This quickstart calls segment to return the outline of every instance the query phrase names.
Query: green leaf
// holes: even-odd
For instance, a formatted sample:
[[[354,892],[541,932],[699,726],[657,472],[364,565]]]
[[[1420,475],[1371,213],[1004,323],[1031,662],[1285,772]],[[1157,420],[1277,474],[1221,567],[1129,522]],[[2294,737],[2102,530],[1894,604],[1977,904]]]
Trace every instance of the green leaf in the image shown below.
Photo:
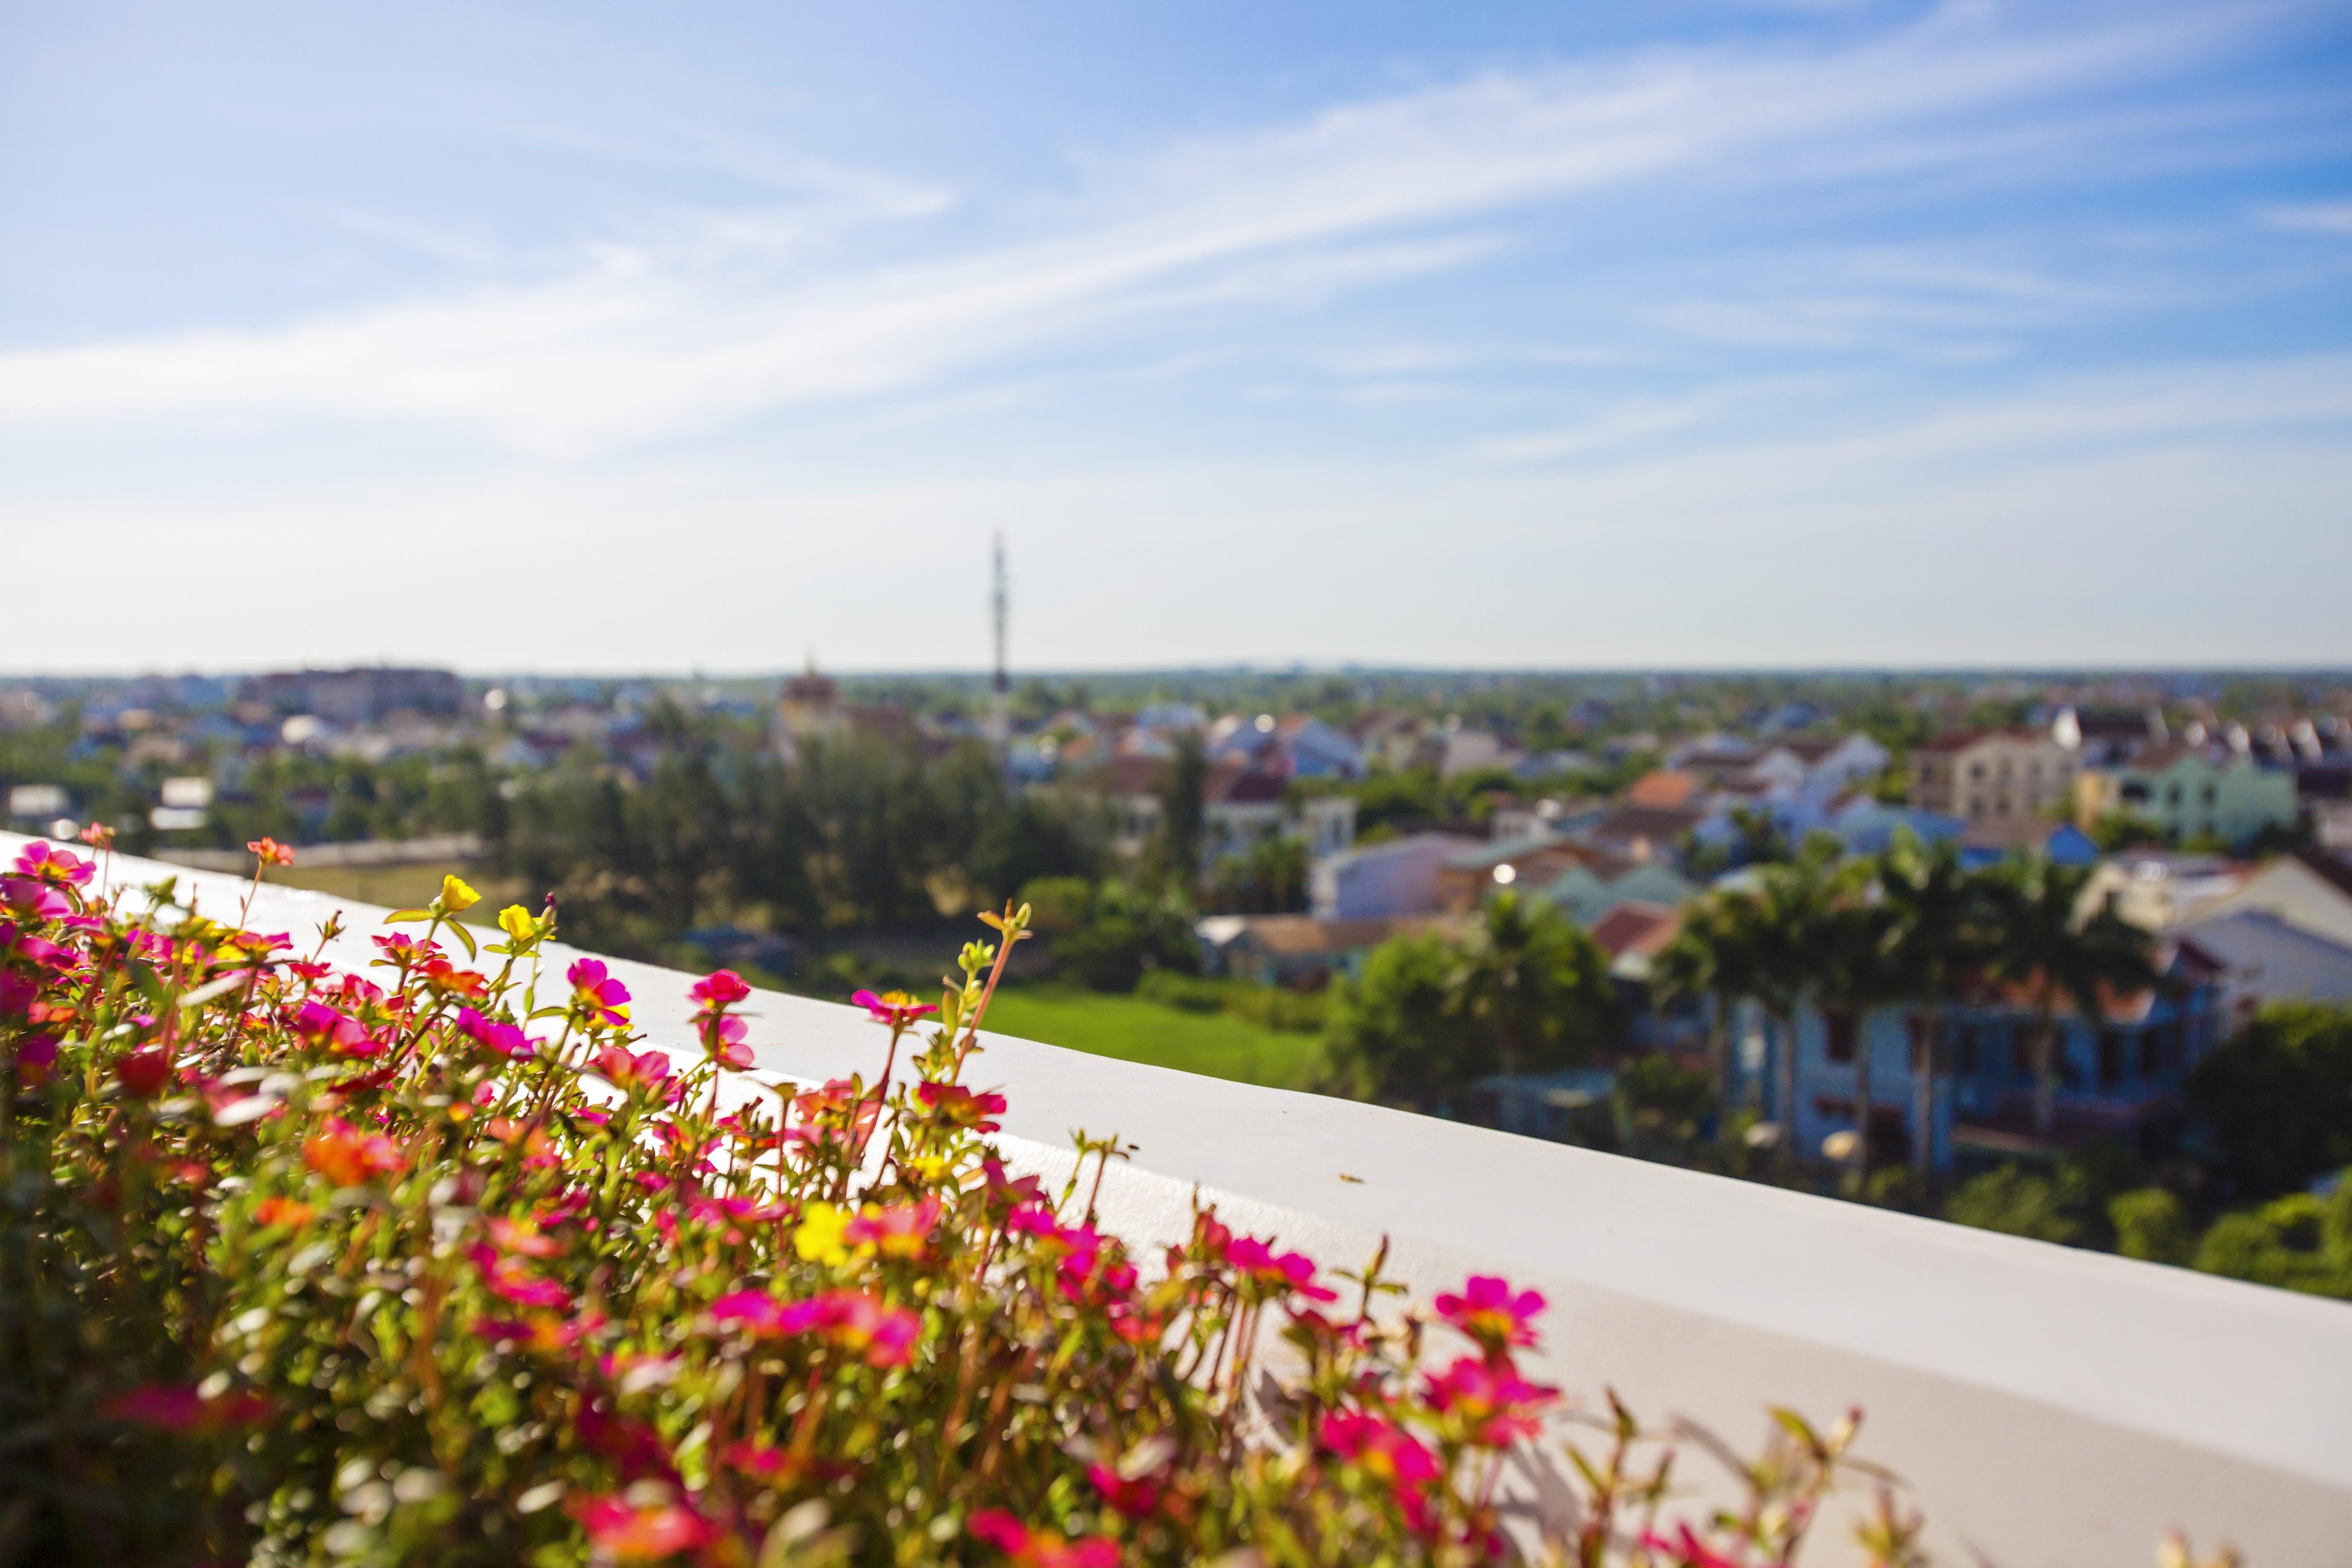
[[[430,911],[423,909],[406,909],[393,912],[385,917],[383,923],[388,924],[409,923],[428,921],[432,918]]]

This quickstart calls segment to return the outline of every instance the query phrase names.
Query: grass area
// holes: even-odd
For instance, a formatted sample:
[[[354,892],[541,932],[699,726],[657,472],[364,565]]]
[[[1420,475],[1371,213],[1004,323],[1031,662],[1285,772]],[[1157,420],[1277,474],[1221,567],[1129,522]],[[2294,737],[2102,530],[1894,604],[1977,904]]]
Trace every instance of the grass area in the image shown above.
[[[1036,985],[1001,990],[991,1004],[985,1027],[990,1031],[1103,1056],[1270,1087],[1302,1089],[1311,1086],[1322,1065],[1322,1044],[1318,1036],[1272,1029],[1230,1014],[1185,1012],[1133,996],[1102,994],[1055,985]]]
[[[481,895],[481,901],[465,913],[464,919],[472,925],[494,929],[499,910],[512,902],[527,902],[535,909],[539,900],[525,899],[520,879],[489,875],[482,868],[450,861],[384,866],[305,868],[301,863],[298,860],[292,868],[272,868],[267,879],[274,885],[320,891],[331,897],[397,909],[421,907],[438,895],[444,875],[455,871]]]

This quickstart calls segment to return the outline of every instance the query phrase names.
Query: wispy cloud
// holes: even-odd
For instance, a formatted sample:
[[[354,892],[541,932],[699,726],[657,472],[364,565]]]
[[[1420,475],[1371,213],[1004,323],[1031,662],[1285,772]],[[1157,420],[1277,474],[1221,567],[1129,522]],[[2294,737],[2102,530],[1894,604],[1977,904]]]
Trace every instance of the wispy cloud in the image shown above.
[[[2201,13],[2160,13],[2036,31],[1976,5],[1955,5],[1898,30],[1835,48],[1758,47],[1655,52],[1608,64],[1525,69],[1339,106],[1291,124],[1182,141],[1160,152],[1089,164],[1064,198],[1021,203],[1029,237],[962,250],[927,229],[920,256],[894,264],[849,266],[811,244],[806,207],[792,204],[701,215],[658,237],[598,246],[533,281],[508,279],[256,329],[215,328],[0,355],[0,422],[329,417],[447,423],[520,449],[562,455],[702,429],[763,409],[863,397],[922,385],[1119,321],[1352,289],[1479,262],[1499,239],[1443,231],[1529,205],[1682,177],[1783,182],[1841,174],[1865,145],[1874,174],[1948,156],[1947,142],[1989,110],[2011,115],[2183,68],[2225,46],[2239,22]],[[827,231],[938,216],[953,204],[929,183],[808,166],[832,201]],[[788,181],[798,169],[731,148],[688,148]],[[1827,306],[1809,330],[1843,330]],[[1718,314],[1715,331],[1754,331]]]
[[[2268,226],[2285,230],[2333,235],[2352,235],[2352,198],[2339,201],[2274,206],[2263,210],[2260,216]]]

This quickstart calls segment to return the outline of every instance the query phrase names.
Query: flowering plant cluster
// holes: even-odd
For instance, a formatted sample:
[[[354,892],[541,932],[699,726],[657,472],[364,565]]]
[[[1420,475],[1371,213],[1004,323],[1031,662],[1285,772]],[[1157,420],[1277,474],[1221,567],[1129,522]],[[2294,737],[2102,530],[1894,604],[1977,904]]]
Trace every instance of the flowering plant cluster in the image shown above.
[[[0,881],[0,1535],[55,1561],[1017,1564],[1472,1563],[1499,1555],[1704,1565],[1787,1563],[1849,1460],[1852,1420],[1822,1433],[1792,1415],[1765,1458],[1739,1467],[1749,1506],[1715,1514],[1671,1505],[1667,1454],[1612,1403],[1592,1451],[1565,1447],[1582,1497],[1573,1537],[1513,1529],[1499,1485],[1507,1467],[1558,1438],[1563,1402],[1520,1369],[1544,1299],[1483,1277],[1417,1310],[1397,1310],[1380,1263],[1341,1276],[1200,1209],[1183,1243],[1147,1256],[1101,1227],[1094,1205],[1118,1140],[1087,1138],[1060,1190],[1007,1171],[991,1142],[1004,1098],[964,1082],[982,1015],[1027,911],[986,916],[998,940],[967,945],[937,1000],[859,994],[877,1027],[877,1076],[770,1088],[746,1080],[749,988],[725,970],[695,983],[692,1048],[656,1049],[632,1028],[629,989],[599,961],[551,956],[554,910],[507,910],[488,946],[453,917],[476,897],[455,877],[430,907],[394,914],[364,973],[338,973],[310,946],[181,907],[172,886],[102,893],[90,858],[37,845]],[[1912,1563],[1917,1525],[1882,1497],[1863,1534],[1874,1562]]]

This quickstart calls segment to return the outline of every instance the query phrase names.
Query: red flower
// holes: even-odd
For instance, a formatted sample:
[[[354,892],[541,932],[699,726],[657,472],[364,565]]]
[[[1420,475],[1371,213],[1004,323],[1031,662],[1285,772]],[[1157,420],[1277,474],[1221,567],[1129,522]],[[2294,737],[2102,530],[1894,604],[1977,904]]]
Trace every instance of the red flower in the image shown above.
[[[1493,1364],[1470,1356],[1458,1359],[1443,1373],[1431,1375],[1425,1382],[1425,1394],[1433,1407],[1466,1428],[1471,1440],[1488,1447],[1502,1447],[1516,1438],[1534,1436],[1539,1432],[1542,1411],[1557,1399],[1558,1390],[1528,1383],[1506,1363]]]
[[[257,1424],[269,1416],[269,1405],[261,1397],[247,1391],[205,1397],[192,1385],[148,1384],[109,1401],[100,1408],[100,1415],[135,1425],[176,1433],[205,1433]]]
[[[161,1050],[151,1047],[134,1052],[121,1058],[116,1065],[116,1076],[127,1093],[140,1100],[152,1100],[167,1087],[171,1074],[170,1063]]]
[[[1482,1344],[1491,1355],[1499,1354],[1506,1347],[1532,1345],[1538,1341],[1531,1321],[1546,1309],[1546,1299],[1538,1292],[1528,1290],[1514,1295],[1505,1279],[1494,1277],[1471,1277],[1461,1294],[1440,1293],[1433,1302],[1440,1318]]]
[[[632,997],[622,983],[609,977],[607,968],[601,961],[585,958],[574,962],[567,971],[567,979],[574,989],[574,1005],[583,1012],[590,1022],[611,1027],[625,1027],[629,1022],[625,1009]]]
[[[273,1196],[263,1200],[253,1210],[253,1218],[256,1224],[265,1226],[299,1226],[308,1223],[315,1212],[311,1205],[283,1197]]]
[[[1162,1489],[1157,1479],[1150,1475],[1124,1479],[1114,1468],[1098,1462],[1088,1466],[1087,1479],[1112,1508],[1132,1519],[1147,1519],[1157,1510]]]
[[[291,866],[295,859],[295,852],[291,847],[280,844],[272,837],[265,837],[257,840],[247,842],[247,848],[257,856],[262,865]]]
[[[323,1129],[304,1142],[303,1152],[307,1164],[340,1187],[358,1186],[373,1180],[375,1176],[402,1170],[405,1163],[390,1138],[366,1132],[339,1119],[331,1119]]]
[[[980,1510],[969,1518],[966,1528],[971,1536],[1004,1552],[1020,1568],[1116,1568],[1121,1558],[1117,1542],[1098,1536],[1070,1542],[1051,1530],[1032,1531],[1009,1513],[995,1510]]]
[[[937,1005],[919,1003],[909,994],[893,991],[878,995],[869,990],[859,990],[853,994],[852,1002],[866,1007],[875,1020],[896,1028],[902,1028],[925,1016],[937,1012]]]
[[[709,1522],[683,1504],[667,1501],[635,1506],[620,1496],[594,1496],[567,1500],[566,1510],[582,1524],[597,1553],[620,1563],[659,1563],[704,1545],[716,1532]]]
[[[982,1133],[999,1131],[1001,1123],[990,1119],[1003,1114],[1008,1104],[1003,1095],[991,1092],[976,1093],[958,1084],[925,1081],[917,1085],[916,1095],[936,1121]]]

